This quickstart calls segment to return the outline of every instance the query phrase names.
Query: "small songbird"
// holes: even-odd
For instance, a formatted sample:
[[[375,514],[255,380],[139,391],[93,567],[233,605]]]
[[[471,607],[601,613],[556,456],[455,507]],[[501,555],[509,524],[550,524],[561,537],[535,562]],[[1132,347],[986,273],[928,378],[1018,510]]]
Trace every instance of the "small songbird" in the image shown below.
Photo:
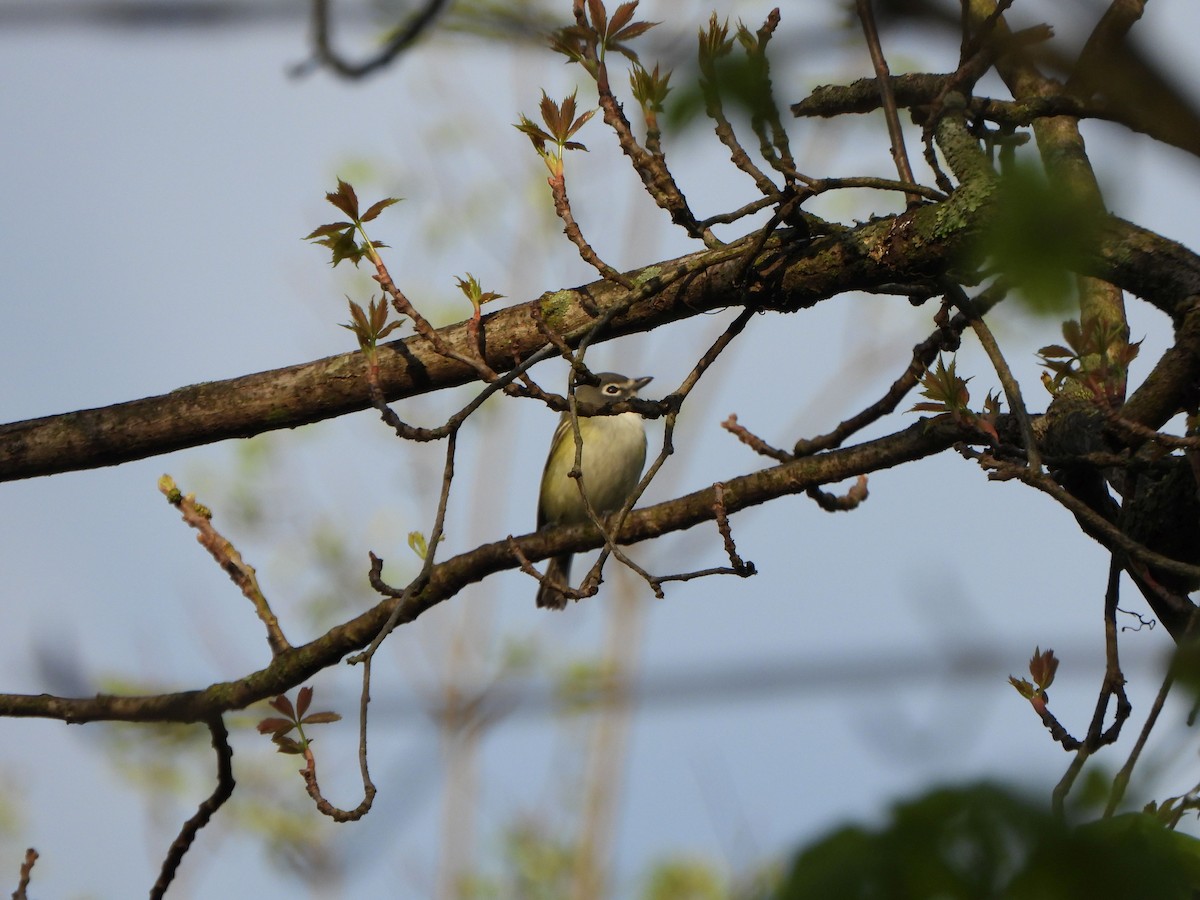
[[[647,442],[642,416],[631,411],[615,415],[587,415],[591,410],[604,408],[636,396],[638,391],[651,381],[651,377],[631,378],[615,373],[599,373],[597,385],[579,385],[575,391],[578,427],[582,442],[581,468],[583,488],[595,513],[600,516],[620,509],[638,485],[645,462]],[[578,482],[568,476],[575,463],[576,443],[569,413],[564,413],[553,436],[541,483],[536,527],[584,522],[589,520]],[[552,584],[568,585],[572,553],[551,558],[537,596],[537,607],[564,609],[567,597]]]

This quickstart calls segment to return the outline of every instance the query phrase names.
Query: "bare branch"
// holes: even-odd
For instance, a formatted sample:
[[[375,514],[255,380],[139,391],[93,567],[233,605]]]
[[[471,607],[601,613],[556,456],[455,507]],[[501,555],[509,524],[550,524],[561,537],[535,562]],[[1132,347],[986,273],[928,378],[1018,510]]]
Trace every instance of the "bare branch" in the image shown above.
[[[737,306],[765,310],[794,311],[848,291],[869,289],[874,285],[928,281],[928,272],[951,265],[970,240],[969,224],[988,211],[974,196],[969,204],[953,196],[943,203],[926,205],[898,217],[886,217],[790,246],[779,234],[765,249],[749,285],[738,277],[746,264],[740,246],[732,244],[627,273],[640,298],[616,315],[592,341],[603,341],[716,309]],[[307,424],[371,406],[363,353],[356,352],[224,381],[195,385],[167,394],[101,408],[0,425],[0,481],[115,464],[201,444]],[[1101,227],[1097,247],[1082,263],[1088,273],[1139,294],[1172,316],[1182,317],[1200,291],[1200,257],[1181,245],[1112,216]],[[617,285],[602,280],[573,290],[556,291],[482,317],[491,338],[487,347],[487,364],[499,372],[543,349],[547,339],[529,313],[531,305],[540,305],[546,322],[570,344],[578,343],[599,320],[634,296]],[[381,388],[389,401],[476,380],[475,368],[441,355],[425,338],[419,335],[378,347]],[[466,321],[438,330],[441,340],[466,353],[471,345]],[[962,218],[965,227],[947,232],[944,223]],[[665,282],[664,274],[678,271],[681,276]]]
[[[772,446],[740,424],[736,414],[730,414],[728,418],[721,423],[721,427],[733,434],[743,443],[758,453],[781,462],[786,462],[793,458],[792,454]]]
[[[353,619],[334,627],[312,642],[284,652],[263,669],[235,681],[218,683],[203,690],[145,696],[100,695],[83,699],[38,695],[0,694],[0,716],[50,718],[70,722],[105,721],[155,721],[196,722],[276,696],[372,642],[389,621],[404,624],[488,575],[519,566],[511,548],[514,540],[528,559],[538,560],[566,552],[579,552],[602,545],[602,536],[589,523],[545,529],[532,534],[485,544],[435,565],[423,587],[402,597],[391,597]],[[943,452],[966,436],[950,423],[924,420],[887,437],[809,457],[723,481],[723,509],[728,515],[782,496],[799,493],[816,484],[828,484]],[[716,490],[710,487],[667,502],[629,512],[617,539],[622,544],[646,540],[716,519]]]
[[[1115,742],[1132,709],[1125,690],[1125,678],[1120,670],[1115,619],[1118,604],[1121,567],[1118,554],[1114,553],[1110,563],[1104,614],[1105,628],[1106,670],[1086,738],[1081,742],[1067,771],[1052,792],[1053,807],[1057,815],[1062,815],[1064,802],[1085,761],[1101,747]],[[1113,725],[1104,730],[1104,720],[1110,703],[1115,697],[1116,703]]]
[[[822,509],[828,512],[850,511],[858,507],[868,496],[868,482],[866,476],[859,475],[855,484],[845,495],[835,495],[814,486],[809,488],[806,493]]]
[[[312,20],[315,62],[329,68],[343,77],[357,79],[384,68],[415,43],[434,23],[448,0],[429,0],[402,26],[397,27],[381,49],[374,55],[360,62],[351,62],[333,48],[330,15],[330,0],[313,0]],[[297,66],[293,74],[303,74],[312,64]]]
[[[26,850],[25,856],[19,871],[19,879],[17,888],[12,895],[12,900],[28,900],[27,890],[31,879],[31,875],[33,867],[40,854],[32,847]]]
[[[1042,463],[1029,413],[1024,403],[1019,384],[1013,375],[990,329],[963,290],[956,283],[947,283],[948,295],[959,309],[964,313],[998,375],[1012,411],[1020,426],[1029,466],[1036,473],[1040,473]]]
[[[876,25],[871,0],[855,0],[856,9],[861,23],[875,71],[891,143],[891,151],[900,179],[908,184],[915,181],[908,158],[895,98],[891,89],[890,73],[882,50]],[[920,198],[915,194],[908,194],[909,205],[917,203]]]
[[[197,540],[213,557],[253,605],[258,616],[266,627],[268,643],[274,656],[278,656],[291,647],[283,633],[281,627],[257,581],[255,569],[243,560],[240,554],[230,541],[221,535],[212,524],[210,511],[196,502],[194,495],[184,495],[169,475],[164,475],[159,480],[159,489],[182,514],[185,522],[197,531]]]
[[[603,261],[583,235],[581,230],[573,215],[566,189],[564,176],[559,173],[547,179],[553,195],[555,211],[564,224],[564,231],[568,238],[577,248],[582,259],[594,268],[603,278],[620,285],[631,292],[635,288],[627,277]]]
[[[1165,675],[1141,731],[1125,763],[1114,777],[1111,791],[1104,812],[1106,818],[1113,815],[1123,798],[1134,768],[1156,723],[1179,671],[1179,657],[1181,648],[1186,647],[1194,638],[1197,627],[1200,623],[1200,613],[1194,613],[1183,637],[1178,643],[1174,658]]]
[[[232,769],[232,750],[227,729],[222,718],[215,716],[207,721],[212,737],[212,743],[217,759],[217,784],[212,794],[201,803],[197,811],[184,825],[169,849],[159,876],[150,893],[151,900],[161,900],[174,878],[179,865],[200,830],[207,825],[213,815],[232,795],[235,785]]]

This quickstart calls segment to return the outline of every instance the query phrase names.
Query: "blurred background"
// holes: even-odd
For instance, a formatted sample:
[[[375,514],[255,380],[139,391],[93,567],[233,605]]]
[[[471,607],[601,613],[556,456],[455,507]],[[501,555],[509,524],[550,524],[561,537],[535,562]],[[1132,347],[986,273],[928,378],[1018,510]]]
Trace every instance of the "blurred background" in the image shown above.
[[[664,601],[613,564],[600,595],[555,615],[534,609],[535,582],[518,571],[493,576],[393,634],[376,660],[369,751],[379,799],[363,822],[337,826],[315,812],[294,769],[253,727],[267,707],[231,719],[238,791],[187,855],[171,896],[557,897],[568,883],[611,897],[724,897],[746,888],[794,848],[847,821],[880,822],[895,801],[935,786],[994,779],[1044,797],[1070,761],[1005,679],[1023,673],[1035,646],[1054,648],[1062,663],[1050,706],[1075,733],[1085,731],[1103,672],[1102,604],[1108,560],[1060,507],[1015,483],[991,484],[974,465],[950,454],[870,478],[871,497],[853,513],[826,514],[804,498],[787,498],[732,518],[738,549],[761,574],[669,584]],[[569,22],[570,3],[454,3],[431,35],[379,74],[353,83],[312,67],[307,6],[284,1],[6,0],[0,4],[0,149],[6,174],[0,217],[0,422],[100,406],[353,350],[345,297],[365,303],[373,283],[300,238],[336,215],[322,197],[343,177],[367,200],[404,197],[373,224],[394,279],[438,325],[470,314],[453,280],[470,273],[513,303],[594,280],[554,218],[542,163],[512,123],[578,88],[585,107],[595,93],[536,33]],[[307,641],[376,602],[366,580],[368,549],[387,559],[386,578],[401,584],[420,567],[406,536],[432,528],[443,447],[400,444],[371,412],[110,468],[0,485],[0,691],[78,695],[189,689],[243,676],[270,661],[254,613],[155,489],[164,471],[214,510],[214,522],[252,564],[292,643]],[[137,896],[153,882],[167,845],[212,785],[214,765],[205,729],[0,721],[0,882],[14,881],[24,847],[37,846],[36,895],[69,898]],[[798,316],[757,316],[694,392],[679,420],[675,453],[642,502],[659,502],[765,464],[718,426],[729,415],[777,446],[824,432],[883,393],[930,330],[931,311],[899,298],[844,294]],[[464,430],[442,556],[533,528],[537,485],[556,415],[535,403],[497,397]],[[600,255],[621,270],[696,250],[651,203],[598,117],[578,135],[590,152],[568,155],[567,181],[577,219]],[[1200,245],[1196,159],[1105,123],[1082,127],[1111,210],[1192,248]],[[789,4],[769,53],[777,98],[790,105],[814,87],[872,74],[858,24],[842,3]],[[734,315],[730,310],[595,347],[591,368],[654,376],[648,396],[667,395]],[[788,123],[797,164],[810,176],[893,175],[882,116]],[[676,179],[702,216],[755,199],[704,120],[670,116],[664,143]],[[313,733],[324,792],[339,806],[357,805],[357,669],[340,667],[315,678],[316,706],[345,716]],[[643,62],[673,68],[677,98],[695,81],[695,37],[713,4],[644,0],[638,17],[662,22],[637,44]],[[1128,803],[1188,791],[1200,778],[1184,708],[1168,707]],[[1171,642],[1130,589],[1121,646],[1138,728],[1158,686]],[[1151,3],[1134,33],[1179,85],[1197,84],[1194,3]],[[1044,407],[1035,350],[1059,339],[1058,321],[1008,303],[990,319],[1032,407]],[[883,18],[892,72],[953,70],[959,47],[953,30]],[[723,564],[717,529],[704,527],[632,548],[640,564],[659,574]],[[402,4],[344,2],[335,6],[336,41],[348,56],[369,55]],[[1016,5],[1015,24],[1052,23],[1063,48],[1078,48],[1104,4],[1066,1]],[[899,210],[902,197],[835,191],[812,210],[845,223]],[[1171,341],[1166,318],[1130,297],[1132,337],[1146,339],[1133,384]],[[472,395],[470,387],[398,404],[406,421],[437,425]],[[977,400],[999,383],[970,336],[957,358]],[[716,14],[759,27],[770,4],[723,1]],[[550,390],[564,387],[566,366],[551,360],[532,371]],[[1110,773],[1123,763],[1133,732],[1091,764]],[[916,419],[897,412],[865,436],[895,431]]]

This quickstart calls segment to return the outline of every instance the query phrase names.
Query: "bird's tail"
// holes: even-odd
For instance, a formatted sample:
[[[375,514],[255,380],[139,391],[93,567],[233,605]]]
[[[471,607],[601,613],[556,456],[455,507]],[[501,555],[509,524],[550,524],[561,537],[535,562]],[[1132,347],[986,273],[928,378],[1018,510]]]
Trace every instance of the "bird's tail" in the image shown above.
[[[537,594],[537,604],[538,608],[564,609],[568,598],[555,585],[569,586],[569,576],[572,558],[572,554],[564,554],[550,559],[544,577]]]

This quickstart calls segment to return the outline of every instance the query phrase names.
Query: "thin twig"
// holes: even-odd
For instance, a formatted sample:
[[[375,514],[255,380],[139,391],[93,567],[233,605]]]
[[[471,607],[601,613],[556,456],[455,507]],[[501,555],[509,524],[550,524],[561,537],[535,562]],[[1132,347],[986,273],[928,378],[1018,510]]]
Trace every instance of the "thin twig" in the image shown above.
[[[619,146],[629,159],[650,195],[662,209],[668,213],[674,223],[682,227],[690,236],[701,239],[710,249],[723,244],[710,230],[699,223],[670,172],[660,160],[639,144],[619,102],[612,91],[606,63],[602,55],[597,55],[593,46],[587,44],[583,49],[587,63],[585,67],[595,79],[599,101],[604,120],[617,136]],[[584,29],[590,29],[582,3],[575,3],[574,8],[577,25]]]
[[[1186,630],[1177,643],[1175,651],[1145,722],[1125,763],[1114,777],[1109,797],[1103,814],[1106,818],[1112,816],[1123,798],[1134,768],[1156,723],[1179,671],[1179,662],[1181,651],[1185,648],[1191,649],[1190,645],[1200,624],[1200,610],[1192,613]]]
[[[537,399],[544,399],[552,409],[557,395],[548,395],[534,385],[518,386],[513,383],[525,374],[530,367],[553,355],[552,348],[543,348],[515,365],[512,369],[490,381],[463,407],[441,425],[433,428],[414,426],[404,422],[388,405],[378,381],[378,370],[369,366],[367,372],[368,392],[374,406],[380,413],[382,419],[401,439],[425,442],[444,439],[461,426],[486,400],[499,391],[515,396],[527,396]]]
[[[1125,680],[1120,668],[1115,617],[1119,599],[1119,587],[1121,571],[1118,554],[1114,553],[1110,562],[1104,609],[1106,660],[1105,674],[1086,737],[1081,743],[1071,764],[1052,792],[1052,807],[1058,816],[1062,816],[1065,799],[1087,759],[1101,747],[1115,742],[1132,709],[1125,690]],[[1113,697],[1116,701],[1113,725],[1104,730],[1104,719]]]
[[[849,511],[857,508],[868,496],[868,481],[866,475],[859,475],[854,486],[849,489],[845,495],[837,495],[827,492],[816,486],[809,487],[806,492],[807,496],[814,500],[821,509],[828,512],[836,512]]]
[[[1012,412],[1016,417],[1021,430],[1029,466],[1036,474],[1042,471],[1041,459],[1029,414],[1025,406],[1019,385],[1005,359],[993,334],[970,299],[958,284],[947,283],[947,294],[958,308],[967,316],[968,322],[978,337],[1001,382]]]
[[[882,50],[872,7],[871,0],[855,0],[856,9],[861,23],[877,78],[891,144],[891,152],[901,180],[908,183],[915,182],[908,158],[894,95],[892,91],[888,66]],[[909,193],[906,198],[910,206],[918,203],[921,199],[917,194]]]
[[[943,307],[933,321],[938,327],[923,341],[913,348],[911,361],[903,373],[895,380],[882,397],[850,418],[841,422],[832,432],[809,439],[800,439],[793,449],[794,456],[805,456],[839,446],[849,437],[896,409],[905,396],[915,387],[941,351],[957,351],[962,333],[969,325],[969,318],[961,312],[950,318]],[[976,309],[981,316],[1004,299],[1008,291],[1008,285],[996,281],[974,299]]]
[[[312,20],[313,24],[314,59],[293,69],[293,75],[305,74],[315,63],[324,65],[344,77],[357,79],[385,67],[417,41],[434,23],[448,0],[429,0],[401,27],[397,27],[383,46],[375,55],[356,63],[350,62],[332,47],[330,15],[330,0],[313,0]]]
[[[718,530],[722,537],[725,549],[732,566],[732,571],[742,577],[748,577],[756,574],[756,567],[752,561],[743,561],[737,551],[728,517],[725,501],[725,483],[718,482],[714,484],[715,497],[713,506]]]
[[[210,511],[196,502],[194,495],[183,495],[170,475],[163,475],[158,482],[159,489],[180,512],[185,522],[197,531],[197,541],[207,550],[253,605],[258,616],[266,628],[268,643],[274,657],[292,648],[283,633],[280,625],[257,581],[255,569],[246,562],[231,542],[220,534],[212,524]]]
[[[442,537],[451,484],[454,476],[454,464],[457,441],[457,428],[448,435],[442,482],[434,525],[427,543],[428,549],[421,571],[402,591],[387,587],[378,576],[383,561],[372,554],[372,583],[378,591],[386,596],[397,597],[401,600],[378,633],[365,650],[347,660],[351,665],[364,662],[375,654],[383,641],[396,625],[405,607],[404,601],[421,590],[426,583],[433,568],[436,551]]]
[[[744,205],[738,209],[728,212],[713,215],[703,220],[701,224],[707,227],[717,224],[730,224],[776,204],[781,196],[777,193],[772,195],[761,197]]]
[[[780,12],[777,6],[770,11],[762,26],[754,35],[756,41],[743,40],[753,77],[758,81],[757,88],[752,91],[753,105],[751,121],[752,127],[760,138],[760,154],[779,172],[784,175],[786,184],[790,187],[798,180],[807,180],[796,171],[787,133],[781,122],[778,105],[775,101],[766,48],[780,22]],[[771,129],[768,136],[764,123]]]
[[[764,440],[747,429],[739,423],[736,414],[730,414],[727,419],[720,423],[722,428],[728,431],[757,453],[780,462],[786,462],[794,458],[792,454],[788,453],[769,444]]]
[[[26,851],[24,859],[19,870],[19,880],[17,888],[12,895],[12,900],[28,900],[27,891],[30,881],[33,867],[39,855],[35,848],[29,847]]]
[[[859,176],[861,177],[827,178],[811,181],[805,189],[815,195],[832,190],[860,188],[903,192],[910,196],[915,195],[937,202],[946,200],[948,195],[941,191],[918,183],[877,177]]]
[[[473,369],[484,382],[494,381],[498,376],[488,364],[476,342],[474,355],[460,353],[446,343],[442,336],[422,314],[415,307],[395,282],[381,256],[371,246],[368,253],[368,258],[377,271],[372,277],[392,300],[392,304],[398,314],[411,320],[418,334],[425,338],[440,355],[455,360]],[[482,334],[477,331],[477,340],[482,340]]]
[[[307,792],[313,800],[318,811],[336,822],[342,823],[360,820],[371,809],[377,790],[369,776],[366,761],[366,713],[365,700],[360,703],[360,759],[361,775],[364,785],[364,798],[357,807],[347,810],[337,807],[324,797],[320,789],[316,771],[315,758],[309,746],[304,748],[305,767],[299,771],[304,780]],[[369,693],[369,660],[364,666],[363,694]]]
[[[778,187],[751,159],[737,137],[731,124],[724,111],[715,56],[704,50],[704,36],[702,32],[699,59],[701,76],[699,84],[705,103],[705,113],[713,120],[715,134],[730,152],[730,158],[735,167],[749,175],[765,198],[778,198],[780,192]],[[710,28],[717,28],[715,14]]]
[[[632,282],[624,275],[616,269],[602,260],[586,239],[574,218],[565,186],[565,177],[560,173],[547,179],[553,195],[555,211],[564,224],[564,231],[568,238],[577,248],[582,259],[594,268],[603,277],[629,290],[633,288]]]
[[[1024,465],[1003,470],[1000,476],[1016,478],[1050,495],[1084,523],[1092,536],[1111,549],[1118,549],[1150,566],[1190,580],[1200,579],[1200,567],[1177,560],[1152,550],[1127,535],[1102,515],[1059,485],[1056,481],[1044,474],[1037,474]]]
[[[214,814],[232,795],[235,785],[232,769],[232,750],[227,729],[222,718],[218,716],[207,721],[217,759],[217,784],[212,794],[201,803],[197,811],[183,826],[179,834],[171,845],[162,865],[160,874],[150,892],[150,900],[161,900],[174,878],[179,865],[201,829],[206,826]]]
[[[442,539],[450,489],[454,474],[454,464],[459,426],[455,426],[448,434],[441,490],[433,528],[427,543],[427,550],[421,571],[401,592],[389,587],[381,579],[382,559],[371,554],[370,582],[375,589],[385,596],[399,599],[388,618],[367,647],[347,660],[349,664],[363,665],[359,715],[359,763],[364,792],[363,800],[354,809],[346,810],[332,805],[321,795],[316,773],[315,760],[306,749],[306,767],[301,770],[308,791],[319,811],[339,822],[358,820],[369,811],[376,795],[376,789],[369,775],[367,759],[368,710],[370,700],[371,662],[381,644],[396,626],[405,608],[405,601],[422,589],[428,582],[434,563],[437,548]]]

